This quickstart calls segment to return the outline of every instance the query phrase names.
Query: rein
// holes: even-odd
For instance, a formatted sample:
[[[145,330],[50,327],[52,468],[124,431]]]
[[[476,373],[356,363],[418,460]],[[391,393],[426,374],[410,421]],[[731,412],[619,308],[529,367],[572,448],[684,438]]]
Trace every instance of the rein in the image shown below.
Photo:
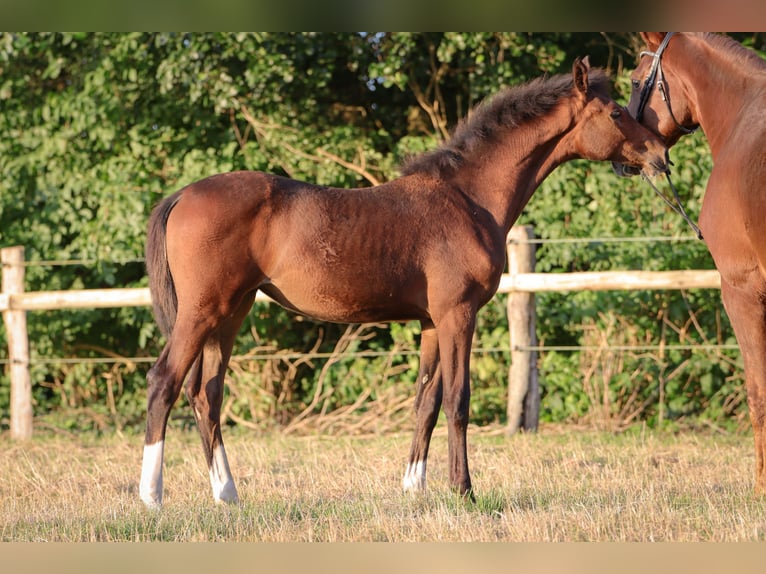
[[[688,128],[680,124],[673,114],[665,85],[664,75],[661,64],[661,57],[675,32],[668,32],[659,46],[656,52],[644,51],[640,53],[640,57],[649,56],[653,58],[652,64],[642,87],[639,98],[639,103],[635,118],[640,123],[643,115],[644,109],[648,102],[653,88],[656,86],[662,97],[671,118],[682,133],[691,134],[697,131],[699,124],[693,128]],[[671,180],[669,172],[665,174],[673,194],[675,202],[667,198],[654,184],[651,180],[642,173],[642,177],[662,200],[686,221],[699,239],[703,239],[700,229],[690,218],[684,208],[677,191]]]
[[[680,199],[677,191],[671,180],[669,172],[665,174],[668,182],[673,193],[675,203],[666,197],[654,184],[649,177],[645,176],[642,172],[642,179],[648,182],[657,195],[674,211],[682,217],[688,224],[694,232],[698,239],[702,240],[703,236],[699,228],[691,219],[686,212]]]

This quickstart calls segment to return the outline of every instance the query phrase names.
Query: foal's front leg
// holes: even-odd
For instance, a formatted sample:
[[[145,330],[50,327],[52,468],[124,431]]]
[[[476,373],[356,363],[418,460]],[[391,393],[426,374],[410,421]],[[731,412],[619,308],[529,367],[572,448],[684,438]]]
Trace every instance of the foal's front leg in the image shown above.
[[[443,406],[448,425],[449,472],[451,486],[461,494],[473,498],[471,480],[468,467],[467,452],[467,430],[469,415],[470,389],[470,358],[472,338],[476,319],[476,309],[468,304],[455,306],[437,325],[438,338],[443,384]]]
[[[441,372],[439,366],[439,356],[437,335],[433,325],[424,325],[422,326],[421,341],[420,365],[417,383],[417,392],[415,404],[416,418],[416,424],[407,466],[403,479],[403,490],[408,491],[424,491],[426,486],[426,468],[428,452],[432,433],[435,426],[442,401],[442,387]]]

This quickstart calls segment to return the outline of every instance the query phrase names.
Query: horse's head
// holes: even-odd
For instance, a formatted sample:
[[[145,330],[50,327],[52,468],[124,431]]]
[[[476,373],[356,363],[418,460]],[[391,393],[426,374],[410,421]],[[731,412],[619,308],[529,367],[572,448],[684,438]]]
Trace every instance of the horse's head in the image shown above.
[[[602,73],[592,75],[587,58],[575,60],[573,68],[574,85],[580,109],[575,118],[575,126],[571,129],[577,157],[601,161],[610,160],[615,164],[626,165],[649,176],[667,172],[667,149],[659,138],[637,122],[626,110],[615,102],[609,94],[609,85]]]
[[[667,57],[672,51],[671,45],[677,50],[676,43],[671,43],[672,33],[642,33],[641,37],[646,45],[646,50],[641,52],[639,64],[631,75],[631,95],[627,109],[629,113],[652,132],[660,137],[668,147],[672,147],[682,135],[694,132],[697,127],[691,102],[678,74],[673,71],[673,58]],[[636,169],[617,163],[613,163],[615,172],[624,176],[637,175]]]

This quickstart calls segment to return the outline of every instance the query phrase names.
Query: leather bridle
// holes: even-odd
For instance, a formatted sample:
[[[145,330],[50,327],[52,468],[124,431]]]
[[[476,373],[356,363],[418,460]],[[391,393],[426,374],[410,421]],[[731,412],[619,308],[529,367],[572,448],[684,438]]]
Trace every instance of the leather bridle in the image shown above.
[[[649,56],[653,58],[652,64],[641,88],[638,107],[634,118],[640,123],[642,119],[644,110],[651,95],[652,90],[656,86],[666,104],[670,116],[680,131],[685,134],[692,134],[699,128],[699,124],[692,128],[687,128],[678,122],[673,113],[668,95],[661,63],[661,57],[675,32],[668,32],[663,39],[656,52],[644,51],[640,53],[640,57]],[[699,239],[703,239],[700,229],[691,219],[686,212],[680,199],[677,191],[670,178],[670,173],[666,172],[666,177],[671,188],[675,202],[668,199],[654,184],[648,177],[642,176],[663,200],[686,221]]]
[[[653,59],[649,72],[643,83],[639,97],[639,102],[635,117],[636,120],[640,123],[642,119],[645,106],[646,106],[651,95],[652,90],[656,86],[666,104],[670,116],[680,131],[685,134],[690,134],[695,132],[699,128],[699,124],[692,128],[687,128],[679,123],[673,113],[668,95],[661,63],[661,59],[664,52],[675,32],[668,32],[659,46],[656,52],[644,51],[640,53],[640,57],[649,56]]]

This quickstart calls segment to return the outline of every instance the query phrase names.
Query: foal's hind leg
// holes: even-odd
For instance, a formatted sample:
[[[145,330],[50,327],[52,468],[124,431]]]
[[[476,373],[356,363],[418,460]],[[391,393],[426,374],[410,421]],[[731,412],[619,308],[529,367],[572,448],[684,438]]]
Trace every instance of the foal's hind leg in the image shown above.
[[[158,508],[162,505],[164,443],[167,421],[172,407],[179,395],[184,378],[196,356],[200,353],[204,342],[210,331],[210,326],[202,322],[191,320],[179,313],[173,332],[159,358],[147,375],[148,388],[147,405],[147,421],[139,491],[141,500],[150,508]]]
[[[439,356],[437,336],[433,325],[422,325],[420,361],[415,405],[416,417],[416,424],[407,466],[403,479],[403,487],[405,491],[423,491],[426,486],[426,466],[428,453],[432,432],[436,423],[442,400],[442,383],[439,365]]]
[[[217,331],[210,335],[200,355],[194,365],[186,386],[186,393],[197,423],[208,468],[214,500],[218,502],[238,502],[238,496],[225,451],[220,426],[220,413],[223,399],[224,379],[236,335],[243,320],[252,305],[254,294],[245,298],[235,314],[225,321]]]

